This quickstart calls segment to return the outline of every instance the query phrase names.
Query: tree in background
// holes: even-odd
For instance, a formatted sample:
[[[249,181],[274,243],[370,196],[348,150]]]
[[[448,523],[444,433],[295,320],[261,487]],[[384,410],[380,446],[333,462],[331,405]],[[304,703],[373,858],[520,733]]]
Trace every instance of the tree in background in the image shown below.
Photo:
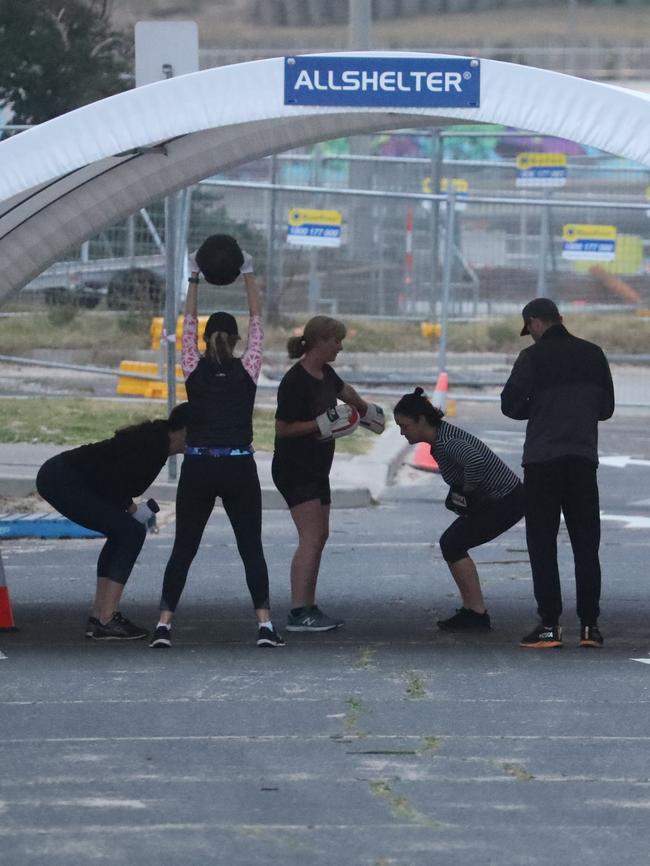
[[[12,122],[18,124],[37,124],[91,102],[124,90],[131,85],[129,77],[132,69],[132,51],[130,43],[123,35],[112,30],[110,20],[110,0],[0,0],[0,105],[9,107],[13,113]]]

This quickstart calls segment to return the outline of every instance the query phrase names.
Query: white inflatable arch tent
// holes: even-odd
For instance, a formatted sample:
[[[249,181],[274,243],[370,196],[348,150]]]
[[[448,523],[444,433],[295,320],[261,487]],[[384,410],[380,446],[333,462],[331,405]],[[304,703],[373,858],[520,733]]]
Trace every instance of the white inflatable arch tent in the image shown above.
[[[0,143],[0,302],[58,260],[66,250],[150,202],[220,171],[266,155],[322,140],[389,129],[440,125],[465,121],[497,123],[542,134],[563,137],[650,166],[650,97],[636,92],[534,68],[482,59],[480,108],[375,108],[284,105],[284,58],[275,58],[207,70],[128,91],[70,112]],[[326,57],[443,59],[445,55],[397,52],[368,54],[339,54]]]

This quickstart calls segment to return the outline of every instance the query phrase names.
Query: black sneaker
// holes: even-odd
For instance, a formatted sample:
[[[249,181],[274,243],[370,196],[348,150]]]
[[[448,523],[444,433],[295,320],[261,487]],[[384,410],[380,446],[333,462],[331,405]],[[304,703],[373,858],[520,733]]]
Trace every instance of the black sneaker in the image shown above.
[[[530,633],[522,638],[520,642],[520,646],[528,648],[542,649],[551,648],[558,648],[562,646],[561,629],[559,625],[550,626],[544,625],[540,625]]]
[[[100,625],[100,621],[97,617],[90,616],[88,619],[85,632],[85,638],[92,638],[96,626]]]
[[[491,630],[490,618],[487,612],[480,614],[470,609],[462,607],[456,611],[456,614],[445,620],[441,620],[437,621],[437,627],[444,631],[486,631]]]
[[[171,629],[161,625],[158,625],[155,630],[153,637],[149,644],[149,647],[154,648],[168,648],[172,646],[171,637]]]
[[[265,626],[258,628],[257,645],[259,647],[281,647],[286,645],[282,637],[277,632],[274,627],[270,628]]]
[[[597,625],[582,625],[581,627],[579,645],[580,647],[593,648],[601,648],[604,643],[603,637]]]
[[[288,620],[286,630],[294,632],[322,632],[332,630],[341,627],[345,621],[338,619],[334,619],[328,616],[315,605],[312,606],[304,607],[296,613],[290,612],[288,616]]]
[[[148,631],[137,626],[124,617],[119,612],[115,612],[109,622],[105,624],[99,622],[95,627],[91,638],[97,640],[135,640],[144,638],[148,635]]]

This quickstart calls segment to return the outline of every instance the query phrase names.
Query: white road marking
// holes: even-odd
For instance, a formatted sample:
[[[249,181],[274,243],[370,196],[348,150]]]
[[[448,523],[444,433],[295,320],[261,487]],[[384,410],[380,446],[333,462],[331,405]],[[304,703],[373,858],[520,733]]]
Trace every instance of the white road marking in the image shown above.
[[[647,658],[631,658],[630,660],[632,661],[639,662],[643,664],[650,664],[650,658],[646,659]]]
[[[608,514],[601,512],[601,520],[606,520],[626,523],[624,528],[629,529],[650,529],[650,517],[645,517],[638,515],[626,515]]]
[[[616,455],[602,457],[604,456],[599,457],[600,466],[608,466],[618,468],[625,468],[629,465],[644,466],[650,466],[650,460],[639,459],[628,456]]]

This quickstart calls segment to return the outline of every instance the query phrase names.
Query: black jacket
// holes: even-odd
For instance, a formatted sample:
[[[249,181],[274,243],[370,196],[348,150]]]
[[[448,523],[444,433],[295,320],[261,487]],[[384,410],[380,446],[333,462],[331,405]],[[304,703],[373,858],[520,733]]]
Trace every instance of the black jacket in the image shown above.
[[[169,455],[169,426],[167,420],[156,420],[119,431],[110,439],[81,446],[60,454],[59,458],[81,475],[85,484],[99,496],[105,500],[125,508],[151,485],[164,466]]]
[[[548,328],[537,343],[520,352],[501,395],[502,412],[508,417],[519,420],[528,419],[522,465],[543,462],[566,456],[579,456],[598,464],[598,421],[610,418],[614,411],[614,391],[608,363],[601,347],[571,335],[561,323]]]

